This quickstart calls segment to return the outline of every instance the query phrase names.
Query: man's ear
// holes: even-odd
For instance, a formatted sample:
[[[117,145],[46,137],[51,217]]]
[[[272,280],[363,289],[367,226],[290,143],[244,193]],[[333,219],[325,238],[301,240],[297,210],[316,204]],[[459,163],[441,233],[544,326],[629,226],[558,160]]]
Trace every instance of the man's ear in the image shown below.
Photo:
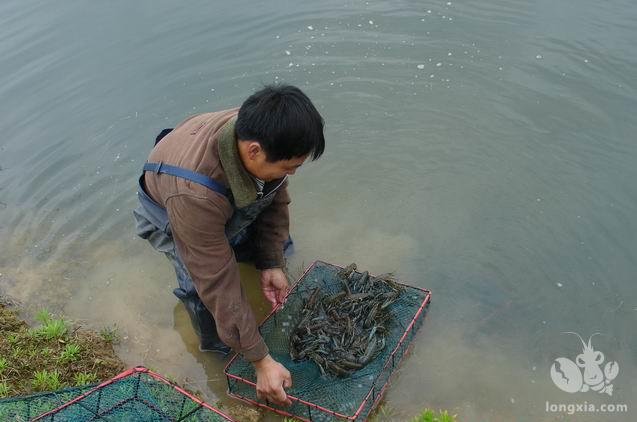
[[[259,143],[255,141],[248,141],[250,142],[247,149],[248,155],[248,157],[252,160],[256,159],[257,155],[262,152],[262,149]]]

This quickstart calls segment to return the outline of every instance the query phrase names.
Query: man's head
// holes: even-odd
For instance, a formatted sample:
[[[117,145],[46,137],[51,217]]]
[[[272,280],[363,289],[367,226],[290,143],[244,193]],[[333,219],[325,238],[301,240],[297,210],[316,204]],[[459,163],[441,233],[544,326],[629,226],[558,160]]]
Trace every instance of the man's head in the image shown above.
[[[249,173],[264,180],[273,180],[295,172],[308,157],[315,161],[323,154],[325,144],[323,132],[324,123],[322,118],[307,96],[298,88],[287,85],[277,85],[267,86],[249,97],[240,108],[235,126],[235,130],[241,159]]]

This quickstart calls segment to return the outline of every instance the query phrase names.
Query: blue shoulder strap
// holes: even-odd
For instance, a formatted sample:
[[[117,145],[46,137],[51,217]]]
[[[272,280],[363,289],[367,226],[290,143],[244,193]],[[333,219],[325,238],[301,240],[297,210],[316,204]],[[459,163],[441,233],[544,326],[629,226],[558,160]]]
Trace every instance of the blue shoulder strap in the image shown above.
[[[162,173],[189,180],[202,185],[222,195],[227,196],[227,188],[212,178],[188,169],[183,168],[162,163],[163,162],[152,163],[146,162],[143,167],[143,171],[151,171],[158,174]]]

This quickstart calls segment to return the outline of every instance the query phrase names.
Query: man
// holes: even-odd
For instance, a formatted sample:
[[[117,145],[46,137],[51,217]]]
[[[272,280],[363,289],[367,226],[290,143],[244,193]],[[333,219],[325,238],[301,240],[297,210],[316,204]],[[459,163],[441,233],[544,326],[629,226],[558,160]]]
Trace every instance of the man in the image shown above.
[[[141,204],[134,212],[139,236],[148,240],[155,249],[166,254],[175,269],[179,286],[173,293],[183,302],[200,340],[200,350],[228,354],[230,347],[254,364],[257,380],[257,396],[279,404],[290,404],[284,389],[292,385],[289,371],[270,356],[267,347],[259,333],[254,315],[241,288],[237,261],[251,257],[260,273],[261,290],[274,308],[284,300],[288,285],[284,271],[284,250],[291,246],[289,233],[287,177],[295,172],[307,158],[318,159],[324,151],[323,119],[308,98],[296,86],[266,86],[249,97],[240,108],[191,116],[174,128],[164,130],[158,137],[139,181],[138,194]]]

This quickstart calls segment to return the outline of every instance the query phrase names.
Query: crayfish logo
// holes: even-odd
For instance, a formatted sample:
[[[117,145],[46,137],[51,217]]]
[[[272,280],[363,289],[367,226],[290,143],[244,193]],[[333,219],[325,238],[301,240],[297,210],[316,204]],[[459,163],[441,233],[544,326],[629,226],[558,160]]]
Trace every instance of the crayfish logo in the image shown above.
[[[572,332],[566,332],[563,334],[574,334],[579,338],[583,346],[583,350],[581,354],[577,355],[575,361],[561,357],[557,358],[552,365],[550,371],[551,378],[557,387],[566,392],[571,393],[593,391],[600,393],[605,393],[612,397],[613,389],[613,384],[610,383],[618,376],[619,368],[617,361],[611,361],[606,363],[602,370],[602,364],[605,358],[602,352],[594,350],[591,341],[593,336],[600,333],[595,333],[589,337],[588,343],[585,343],[579,334]]]

